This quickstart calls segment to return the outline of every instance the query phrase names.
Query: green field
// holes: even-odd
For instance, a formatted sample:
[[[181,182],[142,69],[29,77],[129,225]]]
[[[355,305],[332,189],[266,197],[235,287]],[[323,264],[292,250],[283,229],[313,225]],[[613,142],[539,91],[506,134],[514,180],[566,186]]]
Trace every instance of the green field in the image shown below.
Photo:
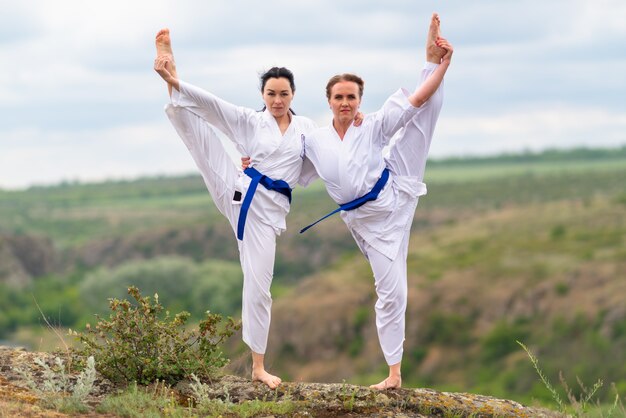
[[[608,400],[611,381],[623,395],[626,391],[626,312],[623,308],[626,280],[626,147],[613,150],[573,150],[479,158],[432,160],[426,170],[427,195],[420,199],[414,222],[408,263],[410,292],[403,372],[407,385],[478,392],[526,401],[550,399],[516,340],[521,340],[537,352],[549,376],[557,383],[560,370],[571,380],[578,376],[589,386],[599,377],[606,381],[600,396]],[[97,312],[106,313],[108,297],[123,297],[126,285],[137,284],[146,295],[158,292],[163,303],[173,310],[188,310],[198,319],[206,309],[239,315],[241,275],[233,232],[213,206],[199,175],[173,178],[154,178],[95,184],[68,184],[17,191],[0,191],[0,339],[49,349],[55,340],[41,336],[45,331],[35,300],[54,325],[81,329]],[[269,356],[273,366],[284,378],[369,383],[385,370],[377,345],[372,306],[375,297],[370,271],[338,216],[300,236],[298,229],[334,207],[320,182],[308,188],[296,190],[286,232],[278,240],[273,293],[275,304]],[[325,316],[337,319],[343,328],[325,331],[324,338],[316,330]],[[229,351],[237,360],[244,349],[235,338]],[[233,362],[233,370],[245,363],[246,359]]]

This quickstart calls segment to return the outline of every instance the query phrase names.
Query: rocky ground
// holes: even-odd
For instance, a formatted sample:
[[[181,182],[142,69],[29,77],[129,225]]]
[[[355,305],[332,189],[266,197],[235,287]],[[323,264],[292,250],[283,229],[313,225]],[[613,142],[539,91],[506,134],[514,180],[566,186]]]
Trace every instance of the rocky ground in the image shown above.
[[[306,417],[442,417],[558,417],[563,416],[553,411],[527,407],[512,401],[471,394],[438,392],[430,389],[410,389],[406,388],[377,392],[364,387],[346,384],[298,383],[285,382],[276,390],[271,390],[263,385],[235,376],[225,376],[212,382],[208,382],[207,393],[210,398],[220,399],[236,404],[256,399],[296,402],[302,407],[291,416]],[[23,373],[18,370],[26,371],[40,385],[43,380],[43,369],[34,362],[37,357],[52,365],[55,356],[49,353],[33,353],[25,350],[0,346],[0,417],[62,417],[66,415],[42,408],[36,393],[30,390]],[[92,411],[82,416],[104,417],[95,412],[95,408],[106,396],[115,392],[117,388],[105,379],[98,377],[93,390],[86,401]],[[181,402],[194,398],[189,382],[179,382],[172,390]]]

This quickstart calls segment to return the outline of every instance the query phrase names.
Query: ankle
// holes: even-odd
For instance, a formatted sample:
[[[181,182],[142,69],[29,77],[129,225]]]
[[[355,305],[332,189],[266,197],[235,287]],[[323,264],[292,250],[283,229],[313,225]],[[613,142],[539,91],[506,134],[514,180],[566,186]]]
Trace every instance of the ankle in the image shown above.
[[[387,379],[391,382],[401,382],[402,378],[401,377],[401,371],[400,364],[392,365],[389,369],[389,374]]]
[[[265,371],[264,366],[264,355],[258,353],[252,352],[252,369],[253,373],[256,373]]]
[[[436,46],[433,46],[427,50],[426,56],[426,60],[431,63],[440,64],[442,60],[446,53],[446,50],[440,47]]]

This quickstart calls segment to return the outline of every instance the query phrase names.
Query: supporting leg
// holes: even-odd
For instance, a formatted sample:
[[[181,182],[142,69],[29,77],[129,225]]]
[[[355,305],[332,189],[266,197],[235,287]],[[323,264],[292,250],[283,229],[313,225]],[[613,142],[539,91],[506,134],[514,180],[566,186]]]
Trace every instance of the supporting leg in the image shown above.
[[[405,333],[405,315],[407,303],[407,276],[406,261],[408,250],[409,231],[404,235],[403,242],[395,259],[391,260],[365,243],[366,253],[374,274],[376,290],[378,299],[375,305],[376,323],[380,345],[389,368],[389,376],[383,381],[371,387],[377,389],[387,389],[401,386],[401,375],[400,371]]]
[[[266,349],[271,319],[271,311],[272,301],[270,290],[273,274],[275,256],[276,238],[274,228],[259,221],[253,216],[248,218],[246,225],[246,233],[244,241],[239,241],[240,258],[244,276],[242,318],[243,332],[243,340],[251,348],[253,363],[252,380],[263,382],[273,389],[281,383],[281,379],[268,373],[264,366],[264,356]]]

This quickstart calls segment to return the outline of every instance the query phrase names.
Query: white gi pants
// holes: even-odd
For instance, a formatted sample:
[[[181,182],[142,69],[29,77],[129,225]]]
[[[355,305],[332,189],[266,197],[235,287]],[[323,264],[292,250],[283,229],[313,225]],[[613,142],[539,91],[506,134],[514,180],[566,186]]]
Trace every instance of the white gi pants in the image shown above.
[[[401,362],[403,353],[403,344],[405,337],[405,317],[407,302],[407,258],[411,224],[408,224],[397,256],[393,260],[379,252],[353,233],[369,262],[373,272],[378,299],[375,305],[376,323],[379,341],[388,366]],[[435,127],[443,102],[443,83],[424,105],[424,109],[406,126],[391,148],[386,164],[394,176],[406,176],[417,177],[418,182],[423,180],[426,162]],[[431,74],[434,68],[422,70],[420,84]]]
[[[407,258],[410,229],[405,234],[396,258],[391,260],[361,239],[360,246],[364,250],[374,275],[376,292],[378,297],[375,307],[377,331],[381,348],[388,366],[401,362],[403,353],[403,344],[405,337],[405,315],[407,303]]]
[[[243,241],[237,240],[243,274],[242,331],[243,340],[255,353],[265,354],[270,326],[272,301],[270,291],[274,268],[276,241],[276,233],[273,227],[262,222],[250,210],[247,217],[245,227],[245,237]],[[177,131],[187,146],[219,211],[228,219],[235,234],[241,205],[232,204],[235,183],[239,175],[239,171],[223,146],[220,139],[206,121],[184,107],[168,107],[167,113]]]

